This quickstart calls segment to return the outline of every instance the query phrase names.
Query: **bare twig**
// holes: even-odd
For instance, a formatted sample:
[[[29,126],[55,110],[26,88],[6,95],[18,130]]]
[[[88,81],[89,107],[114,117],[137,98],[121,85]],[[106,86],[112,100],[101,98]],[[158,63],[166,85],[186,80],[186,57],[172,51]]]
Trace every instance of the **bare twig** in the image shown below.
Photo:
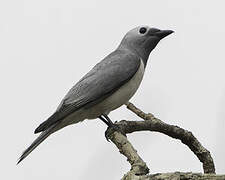
[[[193,173],[189,172],[189,173],[180,172],[176,172],[174,173],[159,173],[151,175],[141,177],[139,180],[225,180],[225,175],[206,174],[197,173]]]
[[[173,138],[181,140],[181,142],[188,146],[191,150],[198,158],[203,164],[204,173],[208,173],[215,174],[215,168],[214,163],[209,151],[201,145],[201,144],[194,136],[191,132],[177,126],[171,125],[165,123],[159,119],[154,117],[153,115],[149,113],[147,114],[142,111],[136,107],[132,103],[128,103],[127,108],[143,119],[145,121],[129,121],[123,120],[115,123],[117,128],[108,128],[106,132],[106,136],[116,145],[120,152],[122,154],[127,157],[127,159],[131,165],[131,169],[121,180],[149,180],[147,179],[155,180],[160,179],[161,176],[159,174],[153,175],[146,175],[150,172],[146,164],[137,153],[137,152],[132,145],[127,139],[126,134],[131,133],[138,131],[151,131],[160,132]],[[181,172],[179,175],[175,173],[163,174],[163,176],[167,176],[163,179],[170,179],[176,175],[177,179],[185,179],[186,176],[183,176]],[[206,177],[200,174],[197,179],[203,179]],[[197,175],[190,173],[193,175],[197,177]]]
[[[191,132],[177,126],[167,124],[160,120],[160,119],[156,118],[151,114],[147,114],[143,112],[132,104],[133,103],[127,103],[127,108],[146,121],[121,121],[117,123],[123,131],[125,133],[131,133],[137,131],[142,131],[147,130],[151,131],[160,132],[169,136],[173,138],[181,140],[181,142],[188,146],[191,150],[198,158],[203,164],[203,167],[204,173],[211,173],[215,174],[215,168],[214,163],[209,151],[201,145],[201,144],[194,136]]]
[[[137,152],[132,145],[128,140],[126,136],[125,136],[119,131],[114,131],[113,129],[109,128],[108,128],[106,132],[107,135],[110,140],[116,145],[119,150],[120,153],[127,157],[127,159],[131,165],[131,169],[129,173],[136,175],[144,175],[148,173],[149,173],[149,169],[146,164],[137,153]],[[111,132],[108,131],[112,130],[111,131]]]

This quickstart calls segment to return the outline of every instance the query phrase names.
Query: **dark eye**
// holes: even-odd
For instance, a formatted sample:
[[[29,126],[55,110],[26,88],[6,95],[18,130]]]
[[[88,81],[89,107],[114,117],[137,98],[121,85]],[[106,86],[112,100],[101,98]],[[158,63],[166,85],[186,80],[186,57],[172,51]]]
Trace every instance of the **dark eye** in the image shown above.
[[[139,31],[142,35],[143,34],[148,30],[144,27],[141,27]]]

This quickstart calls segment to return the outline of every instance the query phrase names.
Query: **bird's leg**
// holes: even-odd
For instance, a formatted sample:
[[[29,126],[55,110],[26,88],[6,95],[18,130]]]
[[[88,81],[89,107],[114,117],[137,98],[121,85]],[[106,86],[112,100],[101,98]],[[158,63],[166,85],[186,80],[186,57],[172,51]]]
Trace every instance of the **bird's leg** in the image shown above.
[[[106,114],[101,114],[103,115],[99,116],[99,120],[100,119],[106,124],[107,124],[108,127],[106,131],[105,132],[105,137],[108,142],[109,140],[109,136],[116,131],[122,132],[121,133],[125,136],[127,135],[123,132],[122,131],[118,125],[114,124],[111,120]]]
[[[112,127],[115,125],[111,120],[106,114],[102,114],[104,118],[108,121],[109,125],[107,126]]]
[[[97,117],[104,122],[108,127],[106,131],[105,132],[105,137],[108,142],[109,142],[109,138],[107,137],[109,137],[107,131],[109,128],[109,127],[113,127],[112,124],[113,124],[111,120],[110,121],[109,123],[108,119],[110,118],[106,119],[105,116],[101,115],[102,116]]]
[[[107,126],[110,126],[109,123],[104,117],[100,116],[98,118],[104,122]]]

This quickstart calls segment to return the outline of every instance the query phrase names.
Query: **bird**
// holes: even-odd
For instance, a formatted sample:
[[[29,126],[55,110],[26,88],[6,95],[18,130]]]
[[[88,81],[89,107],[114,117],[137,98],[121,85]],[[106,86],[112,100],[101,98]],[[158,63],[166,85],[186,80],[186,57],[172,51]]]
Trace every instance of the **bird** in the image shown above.
[[[127,32],[117,48],[111,53],[98,63],[72,87],[62,100],[55,112],[35,129],[34,133],[41,133],[26,150],[22,154],[17,161],[17,165],[25,158],[42,142],[51,134],[69,125],[77,123],[87,119],[100,119],[109,126],[113,126],[113,123],[108,116],[109,113],[114,110],[127,103],[137,90],[143,78],[149,55],[159,42],[159,41],[175,31],[169,30],[163,30],[145,25],[134,28]]]

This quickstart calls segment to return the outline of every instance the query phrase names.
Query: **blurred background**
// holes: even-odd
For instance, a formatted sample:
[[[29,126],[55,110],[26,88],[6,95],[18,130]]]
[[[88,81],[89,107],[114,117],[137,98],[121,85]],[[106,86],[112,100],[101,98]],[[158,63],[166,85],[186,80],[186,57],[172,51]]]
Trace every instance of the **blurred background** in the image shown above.
[[[71,87],[98,62],[116,48],[127,31],[139,25],[147,25],[163,29],[173,29],[175,33],[162,40],[151,54],[143,81],[138,91],[131,101],[145,112],[151,112],[157,117],[170,124],[175,124],[193,132],[200,142],[210,151],[215,162],[217,174],[225,174],[225,136],[224,132],[225,124],[225,68],[224,44],[225,40],[224,8],[225,2],[221,0],[214,1],[204,0],[195,1],[165,0],[152,1],[146,0],[139,1],[119,0],[110,1],[96,0],[89,1],[55,0],[9,0],[0,2],[0,76],[1,88],[0,92],[1,120],[0,132],[1,142],[0,159],[1,179],[33,180],[46,179],[60,180],[65,177],[67,180],[100,179],[115,180],[119,179],[129,170],[130,166],[126,160],[118,151],[114,144],[107,142],[104,137],[105,125],[100,120],[86,121],[66,128],[54,134],[47,139],[20,164],[16,166],[17,159],[23,151],[37,136],[33,134],[34,129],[54,112],[60,101]],[[202,165],[192,152],[178,140],[172,139],[162,134],[150,132],[141,132],[128,135],[129,139],[150,168],[151,173],[182,171],[202,172]],[[109,114],[112,120],[141,120],[125,108],[125,106]]]

